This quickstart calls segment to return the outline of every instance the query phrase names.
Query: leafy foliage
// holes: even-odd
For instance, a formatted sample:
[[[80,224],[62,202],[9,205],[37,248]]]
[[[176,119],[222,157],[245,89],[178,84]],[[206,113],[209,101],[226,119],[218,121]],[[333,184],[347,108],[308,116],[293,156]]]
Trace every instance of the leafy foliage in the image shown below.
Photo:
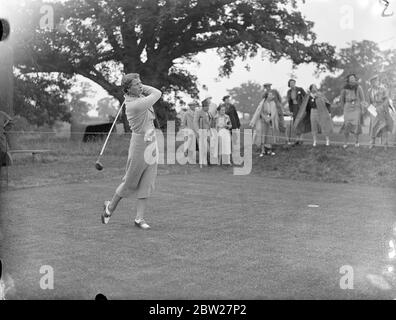
[[[240,87],[236,87],[228,91],[228,93],[232,98],[235,104],[236,109],[244,113],[248,113],[253,114],[262,99],[263,93],[263,89],[261,85],[255,82],[250,81],[241,85]]]
[[[118,101],[110,97],[105,97],[98,101],[97,103],[96,112],[97,110],[99,118],[104,118],[115,117],[117,113],[119,105]]]
[[[159,88],[166,93],[173,91],[183,91],[197,98],[196,77],[183,67],[184,63],[193,61],[196,54],[211,49],[215,49],[224,62],[219,71],[221,76],[227,76],[231,74],[236,56],[245,60],[258,54],[262,49],[269,60],[275,62],[283,58],[289,58],[295,66],[303,63],[315,63],[320,70],[335,67],[334,48],[326,43],[318,43],[313,29],[313,23],[306,20],[298,10],[296,0],[113,0],[79,0],[50,2],[56,15],[54,22],[63,26],[49,30],[39,28],[41,16],[40,7],[45,3],[41,0],[21,0],[15,9],[25,21],[14,33],[13,41],[16,65],[23,73],[40,72],[58,72],[70,75],[79,74],[97,83],[121,102],[123,98],[119,85],[119,79],[122,72],[140,72],[143,82]]]
[[[66,101],[66,93],[70,88],[71,84],[69,79],[59,74],[45,77],[43,76],[30,74],[28,75],[16,75],[14,81],[14,111],[16,115],[26,118],[32,124],[39,126],[46,124],[52,126],[57,120],[64,121],[69,121],[71,116]]]
[[[347,75],[355,73],[360,80],[360,83],[366,93],[369,87],[369,79],[374,75],[379,74],[384,82],[386,83],[393,93],[396,93],[395,87],[396,79],[396,70],[394,66],[396,65],[396,50],[391,50],[381,51],[377,44],[374,42],[365,40],[360,42],[353,42],[350,47],[341,49],[338,54],[339,60],[337,67],[340,71],[339,76],[329,76],[325,78],[321,85],[321,89],[331,101],[338,97],[340,94],[341,90],[345,84]]]

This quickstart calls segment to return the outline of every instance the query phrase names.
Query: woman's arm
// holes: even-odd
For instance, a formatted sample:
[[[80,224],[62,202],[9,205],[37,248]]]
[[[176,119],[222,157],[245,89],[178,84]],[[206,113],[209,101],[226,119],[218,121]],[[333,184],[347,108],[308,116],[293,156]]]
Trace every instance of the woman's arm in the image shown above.
[[[361,102],[366,102],[365,96],[363,90],[361,86],[358,87],[358,92],[359,98]]]
[[[143,85],[143,94],[147,96],[139,98],[138,98],[126,104],[126,108],[131,108],[135,111],[137,112],[141,112],[149,108],[154,104],[160,99],[162,95],[161,91],[153,87],[145,85]]]
[[[230,117],[227,115],[226,118],[226,128],[228,129],[232,129],[232,125]]]
[[[344,88],[341,93],[340,99],[341,107],[344,108],[346,96],[346,92]]]
[[[195,133],[197,134],[199,133],[200,125],[200,111],[196,110],[194,113],[194,116],[193,121]]]

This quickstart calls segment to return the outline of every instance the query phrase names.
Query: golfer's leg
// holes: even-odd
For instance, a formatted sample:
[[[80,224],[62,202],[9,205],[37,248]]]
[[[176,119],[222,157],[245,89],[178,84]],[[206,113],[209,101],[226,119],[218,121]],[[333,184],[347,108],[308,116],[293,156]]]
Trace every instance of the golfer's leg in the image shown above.
[[[122,198],[116,193],[115,193],[112,198],[108,207],[109,210],[112,214],[115,211],[118,205]]]
[[[137,199],[137,209],[136,220],[139,221],[144,219],[146,209],[148,200],[147,198],[140,198],[142,199]]]
[[[385,129],[382,135],[385,148],[389,147],[388,146],[388,132],[385,130],[387,129]]]
[[[155,183],[157,175],[157,162],[155,164],[148,166],[144,172],[140,180],[138,185],[137,196],[137,203],[136,208],[137,212],[136,214],[135,225],[136,225],[143,229],[150,229],[150,226],[144,221],[145,213],[147,206],[148,200],[155,189]]]

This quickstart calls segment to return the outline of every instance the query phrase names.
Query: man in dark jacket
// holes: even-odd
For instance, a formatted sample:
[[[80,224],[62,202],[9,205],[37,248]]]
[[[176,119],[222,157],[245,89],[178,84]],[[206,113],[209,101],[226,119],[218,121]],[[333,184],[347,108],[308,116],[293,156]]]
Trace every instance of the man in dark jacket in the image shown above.
[[[298,87],[296,86],[296,82],[293,78],[288,81],[288,87],[290,88],[287,93],[287,99],[289,107],[290,112],[293,114],[293,123],[295,121],[301,105],[304,99],[306,94],[303,88]],[[301,144],[302,144],[302,135],[301,135],[297,137],[296,145]],[[291,128],[289,131],[289,141],[291,137]]]
[[[222,106],[225,106],[226,110],[226,116],[227,114],[230,118],[232,126],[232,130],[239,129],[240,129],[240,122],[238,114],[235,107],[230,101],[230,96],[225,96],[223,99],[223,104],[220,105],[217,109],[218,112]]]

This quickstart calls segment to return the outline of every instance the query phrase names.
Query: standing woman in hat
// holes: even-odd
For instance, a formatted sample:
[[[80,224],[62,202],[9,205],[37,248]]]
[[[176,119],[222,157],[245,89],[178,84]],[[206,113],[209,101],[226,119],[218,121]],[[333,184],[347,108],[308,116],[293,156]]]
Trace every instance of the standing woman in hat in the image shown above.
[[[121,199],[129,197],[133,195],[137,195],[137,213],[135,221],[135,226],[145,230],[151,227],[145,222],[144,217],[148,199],[154,190],[157,173],[157,166],[158,154],[154,123],[155,117],[153,106],[160,98],[162,94],[159,90],[142,84],[140,78],[139,74],[133,73],[124,76],[122,80],[122,86],[125,96],[126,115],[132,132],[126,169],[126,173],[117,189],[111,201],[105,201],[104,206],[104,212],[102,215],[102,223],[107,224]]]
[[[299,126],[303,119],[309,119],[312,132],[313,140],[313,147],[317,147],[317,139],[319,133],[324,133],[326,140],[326,146],[330,146],[330,135],[333,131],[333,125],[330,113],[330,104],[323,94],[319,91],[316,85],[312,84],[309,88],[309,93],[305,97],[302,103],[298,113],[294,124],[295,128]]]
[[[274,132],[279,131],[279,119],[278,110],[276,104],[276,93],[271,90],[266,94],[266,98],[261,101],[255,112],[249,125],[255,129],[254,139],[253,143],[258,147],[261,147],[261,152],[259,157],[263,157],[265,155],[275,156],[275,153],[273,151],[273,143],[275,143],[275,137]]]
[[[344,110],[344,123],[342,127],[340,132],[343,132],[345,137],[344,150],[348,147],[349,136],[351,133],[355,135],[355,147],[359,147],[359,137],[362,132],[363,114],[363,108],[366,107],[366,103],[362,87],[358,84],[357,77],[354,73],[347,76],[347,82],[342,91],[340,101],[342,106]]]
[[[388,146],[388,133],[391,133],[393,130],[393,120],[390,114],[390,102],[388,91],[385,86],[381,85],[379,80],[379,76],[377,75],[370,79],[370,88],[368,92],[369,103],[375,107],[377,115],[375,117],[371,117],[370,130],[371,141],[370,145],[370,149],[374,148],[376,137],[382,137],[384,144],[386,150]]]

